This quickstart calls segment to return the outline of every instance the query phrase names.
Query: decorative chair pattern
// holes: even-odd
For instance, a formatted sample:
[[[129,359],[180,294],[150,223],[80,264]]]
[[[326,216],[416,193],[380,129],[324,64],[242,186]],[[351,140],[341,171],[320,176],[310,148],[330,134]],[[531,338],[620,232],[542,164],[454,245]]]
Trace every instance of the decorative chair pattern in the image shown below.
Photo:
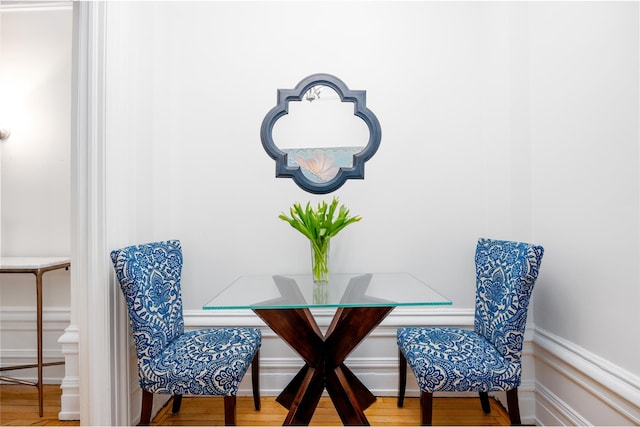
[[[184,327],[181,291],[181,275],[183,258],[180,241],[173,240],[131,246],[113,251],[110,255],[126,302],[138,360],[138,376],[143,395],[140,425],[149,425],[154,393],[173,394],[173,412],[178,413],[183,395],[201,395],[224,396],[225,425],[235,425],[236,396],[239,385],[248,369],[252,364],[252,383],[255,409],[260,409],[259,381],[259,351],[261,344],[261,330],[254,328],[217,328],[184,332]]]
[[[415,375],[421,392],[421,411],[422,425],[431,425],[432,415],[432,393],[442,391],[479,391],[482,408],[486,414],[490,412],[488,392],[506,391],[509,415],[512,425],[520,424],[517,389],[521,381],[521,359],[529,300],[536,280],[544,251],[542,247],[524,243],[485,239],[479,239],[475,254],[476,276],[476,291],[474,329],[406,327],[397,329],[397,342],[399,347],[400,375],[398,406],[402,408],[405,395],[407,363]]]

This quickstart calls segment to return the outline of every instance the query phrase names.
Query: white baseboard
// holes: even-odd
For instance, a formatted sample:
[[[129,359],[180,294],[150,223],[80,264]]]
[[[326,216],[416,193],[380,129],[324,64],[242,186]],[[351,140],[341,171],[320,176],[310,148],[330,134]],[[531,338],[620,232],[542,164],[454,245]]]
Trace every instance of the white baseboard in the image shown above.
[[[80,420],[80,386],[79,363],[79,344],[80,338],[79,327],[76,325],[69,325],[65,330],[64,334],[59,338],[58,342],[61,346],[62,352],[65,356],[65,371],[61,386],[62,391],[61,400],[60,411],[58,415],[58,420]]]
[[[540,328],[535,328],[533,341],[534,347],[536,390],[536,424],[541,425],[640,425],[640,378],[570,342]]]

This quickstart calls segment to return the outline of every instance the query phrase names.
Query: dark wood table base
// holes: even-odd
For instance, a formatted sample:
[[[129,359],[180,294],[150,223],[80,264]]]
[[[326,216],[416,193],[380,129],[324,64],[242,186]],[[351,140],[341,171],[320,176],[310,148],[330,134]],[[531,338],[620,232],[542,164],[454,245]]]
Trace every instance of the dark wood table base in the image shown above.
[[[344,363],[345,359],[362,340],[394,309],[393,305],[379,307],[354,307],[338,308],[325,335],[324,336],[308,308],[275,309],[257,309],[253,310],[272,330],[286,342],[304,359],[305,365],[290,382],[276,399],[281,405],[290,410],[282,425],[308,425],[325,387],[344,425],[370,425],[363,411],[377,399]]]

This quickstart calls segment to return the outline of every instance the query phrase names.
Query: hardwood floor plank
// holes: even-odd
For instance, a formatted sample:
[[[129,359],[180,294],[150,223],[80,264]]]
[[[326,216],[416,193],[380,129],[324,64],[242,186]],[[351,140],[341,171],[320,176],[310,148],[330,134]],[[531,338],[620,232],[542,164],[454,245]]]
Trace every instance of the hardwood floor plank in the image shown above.
[[[35,387],[16,385],[0,385],[0,426],[80,426],[79,421],[59,421],[57,417],[60,410],[60,387],[56,385],[45,385],[44,416],[38,418],[37,391]],[[433,399],[433,425],[460,425],[497,426],[510,425],[508,414],[497,400],[490,398],[491,414],[483,414],[478,398],[437,398]],[[175,415],[171,413],[171,400],[156,416],[150,425],[159,426],[183,426],[224,425],[223,398],[191,397],[184,397],[180,413]],[[420,424],[419,398],[406,398],[404,408],[397,408],[396,397],[378,397],[376,401],[364,412],[372,426],[414,426]],[[275,401],[275,397],[265,396],[261,397],[262,408],[259,412],[254,409],[252,397],[242,396],[237,398],[237,426],[280,426],[288,411]],[[322,397],[310,422],[310,426],[333,426],[342,424],[329,397]]]

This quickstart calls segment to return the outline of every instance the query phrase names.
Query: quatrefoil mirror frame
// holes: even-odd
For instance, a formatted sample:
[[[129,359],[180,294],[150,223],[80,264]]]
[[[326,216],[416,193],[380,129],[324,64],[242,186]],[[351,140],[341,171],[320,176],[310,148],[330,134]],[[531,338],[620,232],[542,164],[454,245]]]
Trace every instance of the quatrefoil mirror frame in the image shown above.
[[[276,163],[276,178],[292,178],[299,187],[308,192],[316,194],[325,194],[333,192],[339,188],[349,179],[364,179],[364,165],[378,150],[381,139],[381,129],[379,121],[373,112],[366,107],[366,90],[350,90],[342,80],[330,74],[319,73],[311,75],[303,79],[292,89],[277,89],[277,105],[270,110],[263,120],[260,133],[263,147],[268,154]],[[354,115],[364,121],[369,131],[369,138],[367,144],[359,151],[353,154],[351,165],[341,165],[334,176],[326,181],[320,180],[313,180],[304,174],[300,165],[291,163],[288,158],[289,153],[279,148],[274,141],[273,130],[277,120],[288,114],[290,101],[302,101],[306,93],[315,86],[326,86],[332,88],[338,95],[341,102],[352,102],[354,106]],[[324,157],[324,152],[330,152],[333,148],[311,148]]]

